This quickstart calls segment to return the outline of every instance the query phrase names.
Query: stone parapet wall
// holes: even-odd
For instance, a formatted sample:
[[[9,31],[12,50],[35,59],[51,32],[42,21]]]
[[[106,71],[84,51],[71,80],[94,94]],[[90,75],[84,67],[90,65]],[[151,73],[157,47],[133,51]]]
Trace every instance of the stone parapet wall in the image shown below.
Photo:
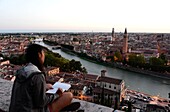
[[[8,111],[9,106],[10,102],[11,93],[13,82],[5,80],[0,78],[0,109],[5,110],[3,111]]]
[[[10,102],[11,93],[13,82],[5,80],[0,78],[0,109],[5,110],[3,111],[8,111]],[[83,110],[85,111],[83,112],[111,112],[114,110],[111,108],[107,107],[100,105],[99,105],[92,103],[84,101],[79,100],[77,99],[73,99],[73,102],[80,102],[81,104],[81,105],[80,109]]]

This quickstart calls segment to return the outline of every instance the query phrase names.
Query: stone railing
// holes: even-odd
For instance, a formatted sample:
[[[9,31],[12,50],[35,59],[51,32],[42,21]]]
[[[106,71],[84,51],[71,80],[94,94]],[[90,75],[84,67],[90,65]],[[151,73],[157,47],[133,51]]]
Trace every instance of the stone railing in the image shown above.
[[[8,111],[9,106],[10,102],[11,93],[13,82],[5,80],[0,78],[0,86],[1,84],[0,89],[0,110],[1,108],[4,111]],[[111,112],[114,110],[111,108],[107,107],[93,103],[88,102],[76,99],[73,99],[73,102],[80,102],[81,104],[80,110],[84,110],[84,112]],[[1,112],[1,110],[0,111]]]

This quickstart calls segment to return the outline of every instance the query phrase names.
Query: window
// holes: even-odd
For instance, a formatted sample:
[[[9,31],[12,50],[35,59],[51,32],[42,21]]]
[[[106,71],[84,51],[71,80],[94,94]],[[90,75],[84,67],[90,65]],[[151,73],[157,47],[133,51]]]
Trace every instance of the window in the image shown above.
[[[111,88],[111,84],[110,83],[109,88]]]
[[[116,89],[116,87],[113,88]]]

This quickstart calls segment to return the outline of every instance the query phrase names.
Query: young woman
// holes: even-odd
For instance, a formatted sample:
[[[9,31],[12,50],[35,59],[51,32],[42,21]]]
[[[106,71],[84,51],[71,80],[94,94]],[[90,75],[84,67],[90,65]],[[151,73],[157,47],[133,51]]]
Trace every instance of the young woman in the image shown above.
[[[64,94],[60,88],[55,95],[47,95],[45,91],[53,87],[52,86],[51,84],[46,84],[45,77],[43,72],[44,70],[43,65],[45,58],[44,49],[42,46],[35,44],[30,44],[26,50],[25,57],[26,57],[27,65],[22,68],[16,72],[16,79],[14,82],[12,91],[11,102],[9,110],[9,112],[49,112],[49,108],[48,108],[50,105],[50,111],[54,112],[58,112],[65,107],[71,103],[73,95],[69,92],[64,92]]]

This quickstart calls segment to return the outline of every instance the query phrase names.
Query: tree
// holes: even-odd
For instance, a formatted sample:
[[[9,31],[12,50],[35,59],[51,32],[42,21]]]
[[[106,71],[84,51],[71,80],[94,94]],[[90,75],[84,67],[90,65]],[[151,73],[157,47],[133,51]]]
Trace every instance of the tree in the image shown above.
[[[159,66],[165,65],[164,64],[164,62],[161,58],[151,57],[149,60],[150,65]]]
[[[166,57],[164,53],[161,53],[159,57],[159,58],[163,60],[165,65],[167,65],[168,59],[167,61]]]
[[[83,67],[82,70],[83,73],[87,73],[87,71],[85,67]]]
[[[69,62],[70,61],[64,58],[60,56],[62,55],[57,54],[59,53],[54,53],[50,51],[47,51],[45,55],[46,56],[44,65],[47,66],[56,66],[61,68],[65,65],[63,64],[68,64]]]
[[[164,66],[164,62],[161,58],[151,57],[149,60],[149,62],[151,70],[159,72],[163,72],[167,71],[166,68],[166,66]]]
[[[21,65],[26,64],[25,55],[23,54],[21,55],[12,55],[8,58],[4,58],[7,59],[9,59],[12,64]]]
[[[132,66],[135,66],[136,55],[135,54],[131,54],[130,56],[129,54],[128,64]]]
[[[140,55],[133,54],[129,55],[129,57],[128,64],[135,67],[139,66],[143,66],[145,63],[145,59],[143,55]]]
[[[77,61],[73,60],[69,61],[69,60],[62,57],[59,54],[51,52],[52,51],[47,51],[45,54],[45,59],[44,66],[51,66],[60,67],[61,72],[62,71],[69,72],[76,72],[77,70],[84,73],[87,73],[86,68],[81,66],[83,65],[79,62],[81,61]],[[25,55],[23,54],[21,55],[11,55],[9,58],[5,57],[5,60],[11,60],[9,61],[13,64],[19,65],[26,64]]]
[[[120,52],[118,51],[117,50],[114,54],[114,61],[116,61],[121,62],[123,58]]]
[[[140,66],[143,66],[145,63],[145,59],[143,55],[137,55],[136,60],[136,64]]]
[[[81,65],[80,61],[75,61],[73,58],[70,62],[69,60],[68,66],[69,64],[70,71],[77,71],[77,70],[82,72],[83,68],[82,70],[82,63]]]

